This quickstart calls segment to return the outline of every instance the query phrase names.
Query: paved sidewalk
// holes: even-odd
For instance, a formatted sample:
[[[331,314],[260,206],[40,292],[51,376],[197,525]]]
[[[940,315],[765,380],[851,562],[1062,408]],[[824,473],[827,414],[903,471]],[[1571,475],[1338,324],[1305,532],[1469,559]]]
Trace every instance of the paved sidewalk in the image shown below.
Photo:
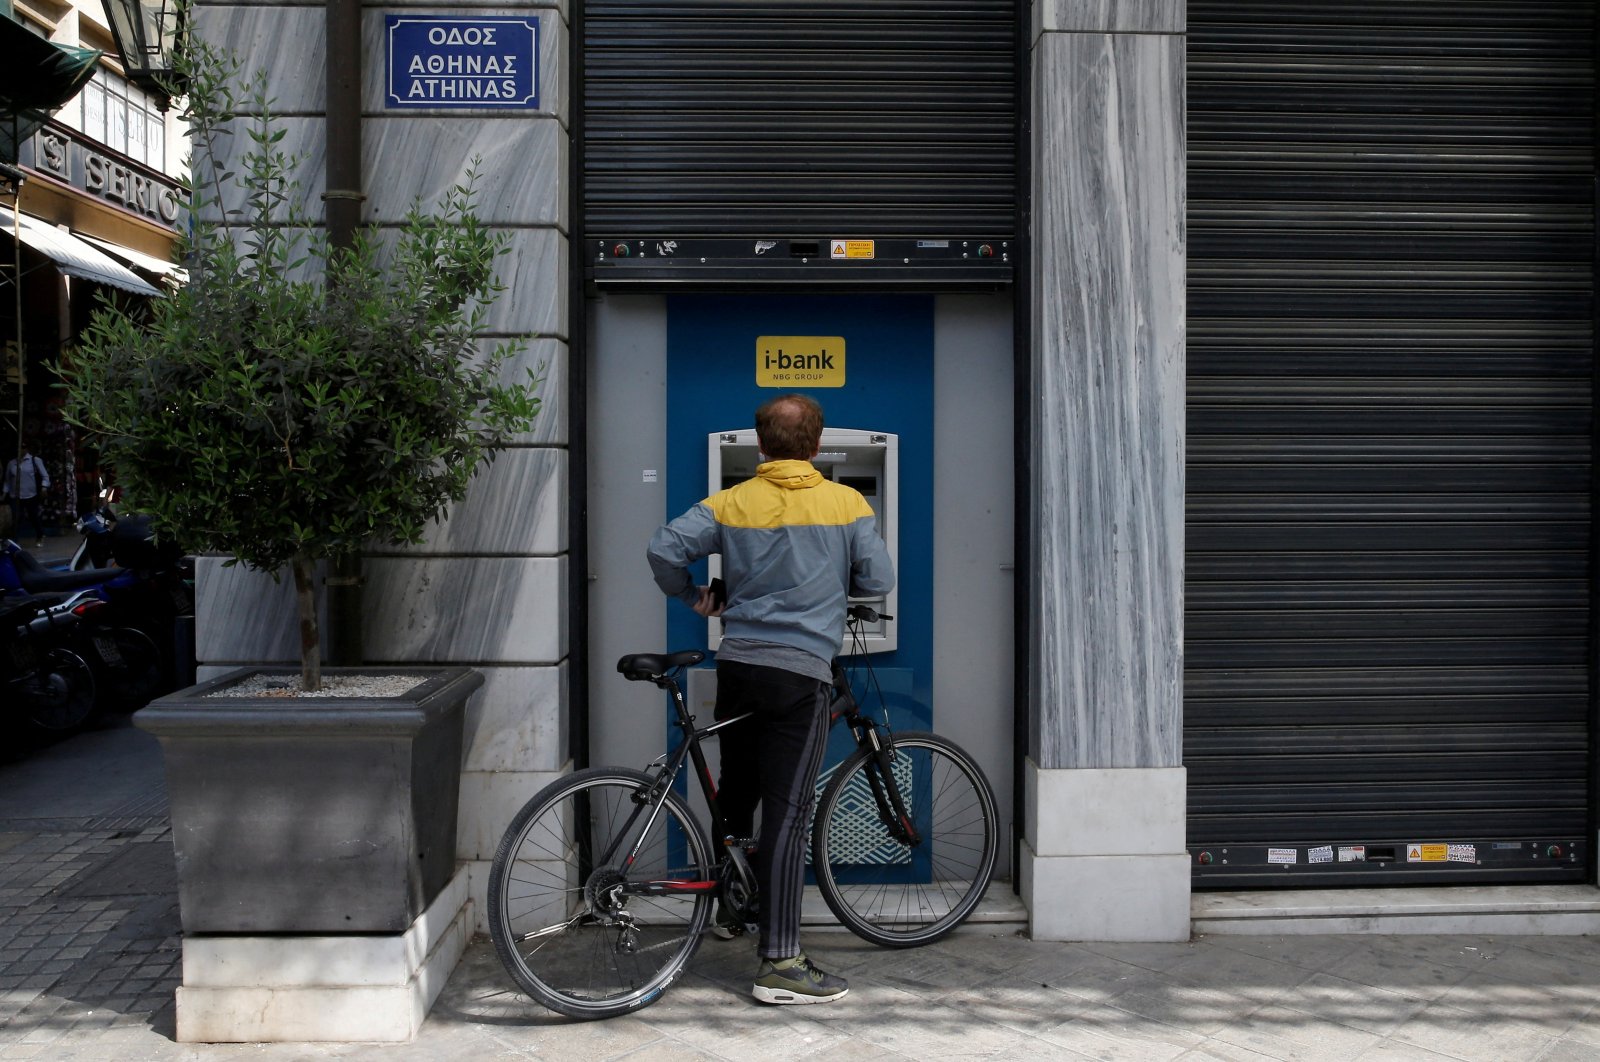
[[[0,766],[0,1059],[199,1060],[377,1059],[396,1062],[448,1059],[800,1059],[824,1060],[957,1058],[1155,1060],[1533,1060],[1559,1062],[1600,1059],[1600,945],[1591,937],[1213,937],[1174,945],[1071,945],[1031,942],[1008,927],[969,926],[937,946],[899,953],[872,947],[841,931],[808,933],[807,946],[821,964],[851,978],[851,996],[828,1006],[768,1008],[747,996],[754,961],[748,943],[707,940],[683,979],[654,1006],[627,1018],[584,1024],[559,1019],[511,991],[489,944],[477,941],[451,979],[418,1039],[409,1045],[180,1045],[173,1042],[172,993],[179,977],[180,944],[159,758],[154,740],[122,721]]]

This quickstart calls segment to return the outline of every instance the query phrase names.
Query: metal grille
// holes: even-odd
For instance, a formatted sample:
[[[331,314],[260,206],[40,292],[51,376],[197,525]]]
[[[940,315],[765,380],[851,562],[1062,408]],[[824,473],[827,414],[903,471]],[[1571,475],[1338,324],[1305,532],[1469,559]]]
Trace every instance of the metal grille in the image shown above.
[[[1589,2],[1501,0],[1191,0],[1189,7],[1189,349],[1185,727],[1191,838],[1199,883],[1393,883],[1400,880],[1559,880],[1585,875],[1574,841],[1587,834],[1589,797],[1591,468],[1594,289],[1594,8]],[[1395,863],[1306,864],[1310,849],[1396,850]],[[1407,862],[1409,845],[1461,841],[1462,862]]]
[[[582,210],[585,234],[596,247],[633,240],[893,238],[1007,241],[1015,231],[1017,14],[1015,0],[838,0],[812,3],[799,0],[597,0],[583,6]]]

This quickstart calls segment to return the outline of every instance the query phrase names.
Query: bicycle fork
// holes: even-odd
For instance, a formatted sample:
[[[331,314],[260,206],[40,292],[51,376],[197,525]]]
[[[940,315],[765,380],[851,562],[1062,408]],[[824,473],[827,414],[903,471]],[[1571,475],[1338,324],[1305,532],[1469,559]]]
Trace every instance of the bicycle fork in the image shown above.
[[[918,847],[922,839],[906,807],[893,773],[894,746],[882,740],[877,724],[869,718],[859,715],[851,724],[856,727],[858,742],[871,750],[875,770],[865,771],[882,823],[896,841],[908,847]]]

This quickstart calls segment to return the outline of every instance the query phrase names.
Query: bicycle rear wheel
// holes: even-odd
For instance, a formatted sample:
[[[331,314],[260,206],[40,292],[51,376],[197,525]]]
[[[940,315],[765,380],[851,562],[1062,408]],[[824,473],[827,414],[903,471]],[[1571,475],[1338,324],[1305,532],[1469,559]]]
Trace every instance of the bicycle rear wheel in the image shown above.
[[[844,761],[820,797],[812,835],[813,868],[820,893],[839,921],[862,938],[887,947],[916,947],[942,939],[962,923],[981,900],[993,874],[998,842],[998,816],[992,791],[980,768],[961,748],[935,734],[910,732],[895,735],[891,770],[886,778],[872,750],[861,748]],[[890,786],[918,835],[917,844],[907,844],[903,831],[895,829],[898,810]]]
[[[577,772],[546,787],[522,808],[504,835],[492,865],[488,893],[488,924],[498,955],[517,984],[541,1005],[575,1018],[601,1018],[630,1012],[652,1003],[679,974],[697,948],[710,913],[712,891],[687,891],[645,896],[628,890],[644,882],[714,881],[707,840],[684,800],[669,789],[659,815],[653,817],[645,798],[653,782],[645,773],[619,768],[595,768]],[[641,835],[644,840],[632,865],[623,865]]]

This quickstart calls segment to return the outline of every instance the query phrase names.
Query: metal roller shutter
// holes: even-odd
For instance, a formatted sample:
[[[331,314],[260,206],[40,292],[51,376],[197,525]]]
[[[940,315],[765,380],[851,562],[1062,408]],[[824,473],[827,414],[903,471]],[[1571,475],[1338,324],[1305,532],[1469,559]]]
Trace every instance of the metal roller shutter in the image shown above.
[[[1008,282],[1016,211],[1016,0],[674,0],[591,0],[583,5],[581,202],[590,276],[603,283],[658,279],[801,283],[832,278],[828,240],[876,240],[873,257],[849,260],[857,278],[940,279],[994,286]]]
[[[1582,880],[1588,873],[1591,790],[1594,281],[1594,5],[1573,0],[1189,0],[1189,349],[1185,730],[1190,842],[1197,886]]]

